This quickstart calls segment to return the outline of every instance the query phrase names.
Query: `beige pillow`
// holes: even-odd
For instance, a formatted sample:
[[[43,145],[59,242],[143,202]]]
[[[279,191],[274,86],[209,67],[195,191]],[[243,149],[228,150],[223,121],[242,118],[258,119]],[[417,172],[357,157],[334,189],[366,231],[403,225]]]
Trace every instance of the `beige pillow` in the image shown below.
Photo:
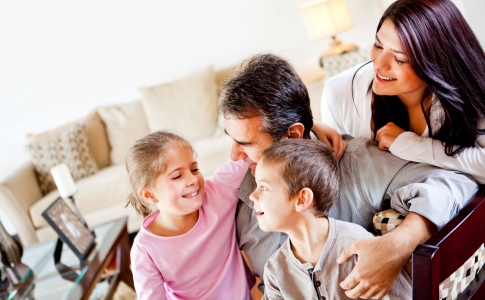
[[[44,195],[57,188],[50,173],[50,169],[54,166],[60,163],[65,163],[69,168],[74,181],[90,176],[98,171],[98,167],[95,160],[89,150],[87,138],[83,124],[80,122],[73,122],[64,125],[53,130],[38,134],[27,134],[28,144],[26,148],[31,155],[33,164],[38,176],[39,184],[41,190]]]
[[[88,145],[91,152],[99,168],[102,169],[110,165],[111,165],[110,152],[108,137],[106,133],[106,129],[97,111],[93,111],[85,118],[84,122],[86,133],[88,140]]]
[[[136,140],[150,133],[145,114],[140,100],[130,102],[112,106],[103,107],[99,107],[97,111],[105,124],[109,142],[111,149],[111,160],[114,165],[120,164],[124,164],[126,154]]]
[[[207,137],[213,134],[216,128],[217,120],[217,89],[215,72],[212,67],[207,67],[203,71],[181,79],[169,83],[165,83],[150,87],[142,87],[138,89],[143,96],[142,102],[146,115],[151,132],[164,129],[172,130],[190,140]]]

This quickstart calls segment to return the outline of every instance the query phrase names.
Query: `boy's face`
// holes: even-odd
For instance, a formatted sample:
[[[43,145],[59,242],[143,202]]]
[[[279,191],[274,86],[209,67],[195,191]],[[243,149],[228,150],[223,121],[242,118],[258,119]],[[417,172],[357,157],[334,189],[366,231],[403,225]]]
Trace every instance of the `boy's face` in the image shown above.
[[[254,192],[250,195],[250,199],[254,202],[254,209],[256,210],[259,227],[264,231],[275,231],[286,232],[286,228],[292,224],[291,221],[296,212],[295,207],[296,197],[290,199],[288,195],[287,187],[279,173],[279,169],[267,164],[262,160],[257,164],[255,178],[257,186]]]

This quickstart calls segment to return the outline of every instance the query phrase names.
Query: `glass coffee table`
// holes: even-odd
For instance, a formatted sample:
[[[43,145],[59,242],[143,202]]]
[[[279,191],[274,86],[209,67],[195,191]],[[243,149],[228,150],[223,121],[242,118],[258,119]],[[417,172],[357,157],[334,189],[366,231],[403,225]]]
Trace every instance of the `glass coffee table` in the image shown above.
[[[130,267],[130,255],[129,238],[127,230],[127,218],[125,217],[94,228],[96,236],[96,246],[84,261],[80,261],[67,245],[63,245],[61,258],[62,268],[56,268],[53,255],[58,240],[38,244],[25,248],[20,264],[15,266],[21,278],[17,283],[0,292],[0,299],[91,299],[99,299],[98,295],[103,295],[103,299],[111,299],[119,282],[123,281],[129,286],[133,288],[133,279]]]

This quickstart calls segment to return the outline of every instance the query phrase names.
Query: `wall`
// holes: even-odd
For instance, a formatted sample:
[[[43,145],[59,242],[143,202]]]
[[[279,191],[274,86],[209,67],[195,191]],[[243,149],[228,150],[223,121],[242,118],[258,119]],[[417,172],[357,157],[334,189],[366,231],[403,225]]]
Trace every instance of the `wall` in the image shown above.
[[[485,7],[485,1],[481,0],[462,0],[464,8],[466,12],[466,17],[470,25],[474,31],[483,48],[485,48],[485,21],[484,17]]]
[[[46,0],[42,1],[28,0],[20,1],[0,0],[0,181],[30,158],[24,149],[26,133],[38,133],[83,116],[96,107],[138,98],[137,87],[171,80],[198,70],[211,63],[218,69],[234,65],[255,53],[271,52],[285,57],[300,70],[316,67],[318,56],[330,42],[329,38],[315,42],[308,41],[298,7],[305,0],[204,0],[167,1],[151,0],[129,1],[99,0],[74,1]],[[347,0],[356,27],[338,36],[345,42],[353,42],[366,47],[373,42],[374,31],[382,11],[393,0]],[[472,26],[484,45],[485,38],[484,21],[478,13],[484,10],[485,2],[478,0],[455,0],[466,8]],[[475,9],[475,5],[481,5],[482,9]]]
[[[309,43],[298,7],[304,0],[204,0],[166,1],[152,0],[130,1],[98,0],[74,1],[48,0],[41,1],[29,0],[20,1],[0,0],[0,181],[30,158],[25,149],[27,133],[38,133],[84,116],[97,106],[126,101],[138,98],[137,87],[171,80],[198,70],[211,63],[218,69],[234,65],[257,53],[270,52],[283,56],[300,69],[316,66],[318,56],[328,45],[330,38]],[[374,0],[370,6],[368,0],[347,0],[356,27],[338,36],[345,41],[365,45],[372,42],[375,27],[380,13]]]
[[[0,134],[2,141],[0,148],[0,180],[29,158],[24,149],[26,133],[37,133],[83,116],[96,106],[130,100],[138,97],[136,87],[167,81],[187,74],[210,64],[222,68],[238,63],[249,56],[261,52],[270,52],[284,56],[296,65],[315,63],[318,55],[330,41],[309,42],[297,6],[304,1],[259,0],[154,1],[117,1],[109,0],[71,1],[49,0],[41,1],[0,1]],[[372,6],[366,5],[367,0],[349,0],[358,28],[340,35],[343,39],[363,44],[371,38],[377,17]]]

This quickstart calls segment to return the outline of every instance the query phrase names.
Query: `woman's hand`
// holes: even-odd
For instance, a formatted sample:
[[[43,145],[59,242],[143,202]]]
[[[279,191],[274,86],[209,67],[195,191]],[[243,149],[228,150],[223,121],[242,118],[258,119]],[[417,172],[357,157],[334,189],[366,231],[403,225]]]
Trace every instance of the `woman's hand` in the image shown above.
[[[340,159],[344,152],[346,148],[346,143],[342,140],[342,135],[329,126],[321,122],[315,121],[314,120],[314,124],[311,130],[313,131],[319,140],[323,142],[328,146],[334,151],[334,156],[338,159]]]
[[[392,144],[399,135],[405,132],[406,131],[396,125],[392,122],[389,122],[384,126],[377,131],[376,137],[375,139],[378,144],[379,149],[387,151],[391,146]]]

